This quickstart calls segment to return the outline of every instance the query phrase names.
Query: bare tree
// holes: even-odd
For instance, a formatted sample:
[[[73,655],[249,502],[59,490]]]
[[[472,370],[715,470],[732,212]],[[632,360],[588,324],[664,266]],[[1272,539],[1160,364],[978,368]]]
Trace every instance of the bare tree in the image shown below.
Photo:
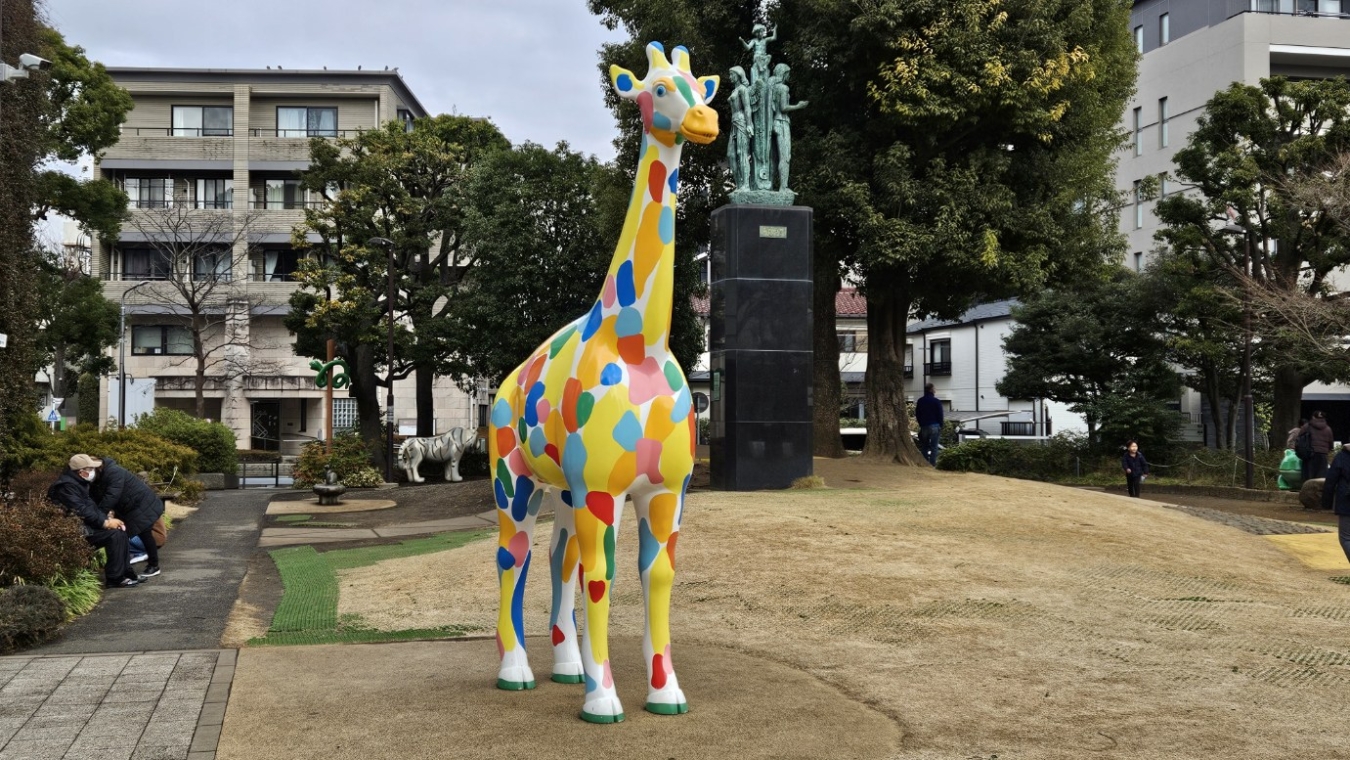
[[[154,208],[138,209],[129,216],[128,226],[139,234],[152,257],[144,270],[152,284],[142,289],[143,301],[167,306],[166,318],[184,327],[191,335],[192,351],[173,363],[178,367],[191,361],[195,366],[196,417],[206,417],[205,392],[207,374],[223,376],[228,387],[246,375],[275,371],[277,363],[257,358],[256,349],[269,347],[251,339],[249,328],[251,311],[262,304],[262,296],[250,296],[245,284],[250,268],[250,256],[255,250],[259,214],[196,208],[194,203],[175,200]]]

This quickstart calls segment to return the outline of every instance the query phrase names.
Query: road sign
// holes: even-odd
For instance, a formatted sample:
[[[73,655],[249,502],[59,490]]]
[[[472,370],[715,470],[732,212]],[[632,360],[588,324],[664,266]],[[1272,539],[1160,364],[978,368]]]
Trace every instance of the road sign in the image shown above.
[[[54,407],[46,416],[46,422],[52,423],[59,422],[60,417],[58,413]]]

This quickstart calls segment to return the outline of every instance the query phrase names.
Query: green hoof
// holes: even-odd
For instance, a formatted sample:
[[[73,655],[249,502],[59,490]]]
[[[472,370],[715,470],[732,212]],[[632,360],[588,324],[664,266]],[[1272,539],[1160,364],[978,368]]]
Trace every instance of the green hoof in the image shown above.
[[[575,684],[583,683],[584,679],[583,675],[552,674],[551,679],[554,683]]]
[[[583,711],[580,715],[581,719],[587,722],[601,724],[605,724],[618,723],[623,721],[625,717],[623,713],[615,715],[599,715],[590,713]]]
[[[680,703],[676,704],[666,703],[655,703],[649,702],[644,706],[648,712],[661,715],[671,715],[684,714],[688,712],[688,707],[687,703]]]
[[[536,688],[536,681],[521,682],[509,681],[502,679],[498,679],[497,684],[498,689],[514,691],[527,690],[532,690]]]

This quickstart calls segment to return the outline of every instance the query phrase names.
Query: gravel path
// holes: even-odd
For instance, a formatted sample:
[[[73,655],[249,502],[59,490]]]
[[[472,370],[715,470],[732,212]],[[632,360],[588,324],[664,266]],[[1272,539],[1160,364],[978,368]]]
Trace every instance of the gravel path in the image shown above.
[[[1193,506],[1166,504],[1168,508],[1177,510],[1204,519],[1219,523],[1258,535],[1281,535],[1323,533],[1332,532],[1331,528],[1288,521],[1271,519]]]

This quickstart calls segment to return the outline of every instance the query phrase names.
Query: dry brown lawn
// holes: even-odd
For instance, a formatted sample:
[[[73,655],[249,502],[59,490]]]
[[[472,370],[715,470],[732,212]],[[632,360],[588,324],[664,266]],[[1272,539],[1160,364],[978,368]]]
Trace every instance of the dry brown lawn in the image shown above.
[[[950,474],[845,460],[816,462],[828,489],[748,493],[699,492],[691,495],[680,540],[673,621],[677,669],[681,643],[720,647],[799,671],[884,714],[899,727],[897,743],[882,755],[900,758],[1350,758],[1350,589],[1300,565],[1265,539],[1149,503],[1061,487],[982,476]],[[492,539],[452,551],[342,572],[340,614],[357,613],[375,627],[390,629],[471,624],[490,634],[498,614]],[[632,507],[623,516],[612,632],[618,637],[639,635],[642,623]],[[530,633],[546,633],[548,608],[547,547],[551,525],[539,525],[526,621]],[[546,679],[550,662],[535,655],[535,674]]]

